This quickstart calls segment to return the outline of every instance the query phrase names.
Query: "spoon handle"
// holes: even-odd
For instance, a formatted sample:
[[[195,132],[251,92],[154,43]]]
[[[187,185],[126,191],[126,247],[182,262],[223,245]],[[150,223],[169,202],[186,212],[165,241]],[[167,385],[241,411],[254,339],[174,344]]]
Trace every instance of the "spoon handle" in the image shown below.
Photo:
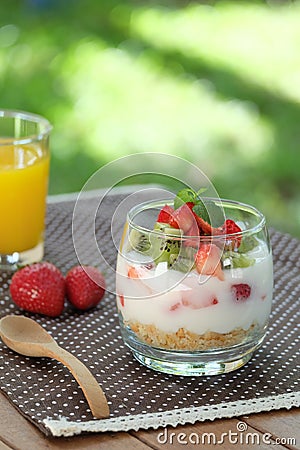
[[[64,364],[70,371],[81,387],[89,405],[92,413],[95,418],[105,418],[109,417],[109,407],[104,392],[96,380],[87,367],[72,354],[55,344],[52,343],[47,345],[48,351],[48,356],[57,360]]]

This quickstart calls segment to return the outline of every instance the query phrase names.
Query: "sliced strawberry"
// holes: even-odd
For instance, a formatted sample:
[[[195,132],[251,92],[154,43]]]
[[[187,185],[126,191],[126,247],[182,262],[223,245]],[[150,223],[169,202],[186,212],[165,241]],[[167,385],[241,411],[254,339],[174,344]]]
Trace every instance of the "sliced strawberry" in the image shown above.
[[[139,278],[139,274],[137,269],[133,266],[129,266],[127,274],[128,278],[134,278],[132,279]]]
[[[191,227],[185,234],[187,236],[191,236],[191,238],[189,239],[185,239],[184,241],[184,245],[187,246],[191,247],[198,248],[200,244],[200,240],[199,229],[197,224],[195,220],[193,224]]]
[[[227,235],[238,233],[242,232],[241,228],[232,220],[230,219],[226,219],[225,223],[223,225],[220,229],[222,234]],[[242,239],[242,236],[237,236],[235,237],[231,237],[226,241],[226,245],[234,248],[235,247],[239,247]]]
[[[223,226],[225,234],[231,234],[238,233],[242,232],[241,228],[232,220],[227,218]]]
[[[171,216],[168,223],[169,223],[170,227],[172,227],[178,229],[180,228],[179,224],[176,217],[174,216],[175,215]]]
[[[196,214],[194,212],[194,216],[199,228],[200,234],[212,235],[215,234],[214,231],[213,227],[207,222]]]
[[[164,223],[168,223],[172,227],[178,229],[182,229],[184,233],[188,231],[191,227],[195,221],[194,216],[192,209],[195,203],[189,202],[182,204],[178,209],[174,210],[170,205],[165,205],[161,210],[157,218],[157,222]]]
[[[137,266],[128,266],[127,274],[128,278],[135,279],[139,279],[148,278],[149,276],[149,271],[145,267]]]
[[[212,244],[201,244],[199,249],[197,252],[195,260],[197,270],[199,274],[210,275],[217,276],[222,282],[224,279],[224,274],[222,269],[220,260],[221,258],[221,251],[216,245]]]
[[[120,294],[119,293],[120,302],[122,307],[126,306],[125,305],[124,295]]]
[[[169,311],[174,311],[181,307],[181,303],[179,302],[176,303],[170,306]]]
[[[211,297],[203,298],[199,298],[199,295],[197,295],[197,300],[195,297],[191,297],[187,292],[187,295],[183,296],[182,302],[183,306],[192,309],[200,309],[213,306],[218,304],[218,302],[217,298],[213,296]]]
[[[167,205],[165,205],[161,210],[156,221],[162,223],[167,223],[169,224],[171,219],[174,212],[174,210],[171,206]]]
[[[193,202],[186,202],[185,204],[191,211],[195,205]]]
[[[192,227],[195,222],[194,213],[193,215],[192,208],[194,204],[190,202],[184,204],[174,211],[172,218],[169,223],[175,228],[180,228],[185,234]]]
[[[250,297],[251,293],[251,288],[248,284],[244,283],[239,283],[241,284],[235,284],[231,286],[231,291],[236,302],[243,302],[247,300]]]
[[[170,224],[168,225],[171,225],[169,226],[178,229],[179,229],[179,225],[177,219],[177,218],[175,215],[175,211],[171,206],[167,205],[165,205],[160,212],[157,219],[157,222]]]

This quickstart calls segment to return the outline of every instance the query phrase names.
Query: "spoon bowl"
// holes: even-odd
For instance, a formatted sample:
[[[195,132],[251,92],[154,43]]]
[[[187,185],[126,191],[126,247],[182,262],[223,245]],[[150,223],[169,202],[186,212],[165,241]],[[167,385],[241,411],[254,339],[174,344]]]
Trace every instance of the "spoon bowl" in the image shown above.
[[[104,393],[100,386],[94,377],[84,364],[73,355],[60,347],[48,332],[41,326],[33,320],[24,316],[12,315],[4,316],[0,321],[0,335],[3,341],[9,348],[22,355],[34,357],[48,357],[53,358],[62,363],[69,369],[81,387],[90,407],[93,415],[97,418],[105,418],[109,417],[109,407]]]
[[[11,315],[13,316],[6,316],[0,320],[0,335],[4,343],[11,349],[25,356],[47,356],[47,352],[43,346],[48,344],[57,345],[56,343],[49,333],[40,325],[36,322],[23,316]]]

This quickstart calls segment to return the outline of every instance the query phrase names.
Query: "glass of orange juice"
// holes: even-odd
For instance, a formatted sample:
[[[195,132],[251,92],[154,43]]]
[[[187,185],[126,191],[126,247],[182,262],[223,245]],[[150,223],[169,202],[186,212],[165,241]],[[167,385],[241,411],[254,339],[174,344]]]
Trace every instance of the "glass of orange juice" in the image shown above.
[[[0,110],[0,269],[14,269],[20,265],[31,263],[42,259],[44,252],[44,238],[46,203],[46,199],[48,187],[49,161],[49,137],[52,127],[48,120],[40,116],[26,112],[7,110]]]

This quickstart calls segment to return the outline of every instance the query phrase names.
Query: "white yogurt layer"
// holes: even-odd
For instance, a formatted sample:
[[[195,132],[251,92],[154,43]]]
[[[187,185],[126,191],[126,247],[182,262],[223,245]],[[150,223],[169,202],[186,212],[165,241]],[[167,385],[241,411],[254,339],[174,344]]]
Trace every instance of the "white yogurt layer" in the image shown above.
[[[247,268],[225,269],[224,274],[225,278],[223,282],[216,277],[199,275],[195,269],[187,274],[170,269],[163,262],[156,267],[145,263],[150,261],[141,261],[141,255],[132,252],[125,258],[119,254],[117,270],[117,297],[118,307],[125,321],[139,322],[146,325],[152,324],[164,332],[176,332],[180,327],[197,334],[203,334],[208,331],[220,333],[227,333],[237,328],[248,329],[254,322],[261,326],[267,322],[271,308],[273,281],[272,257],[268,252],[266,245],[262,243],[251,256],[256,258],[255,264]],[[249,299],[236,301],[232,289],[232,285],[242,284],[248,284],[251,288]],[[136,278],[128,278],[128,270],[133,267]]]

